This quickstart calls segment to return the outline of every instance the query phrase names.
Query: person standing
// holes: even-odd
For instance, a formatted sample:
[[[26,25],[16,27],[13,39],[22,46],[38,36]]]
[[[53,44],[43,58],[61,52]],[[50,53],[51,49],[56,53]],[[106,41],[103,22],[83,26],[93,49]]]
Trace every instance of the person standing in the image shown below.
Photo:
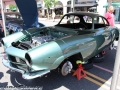
[[[4,33],[3,24],[1,12],[1,9],[0,12],[0,39],[4,37]]]
[[[55,11],[53,9],[52,13],[53,23],[55,20]]]
[[[110,26],[114,26],[115,25],[114,16],[113,11],[114,13],[114,7],[112,6],[111,5],[108,9],[108,10],[105,15],[105,17],[108,21],[110,25]]]

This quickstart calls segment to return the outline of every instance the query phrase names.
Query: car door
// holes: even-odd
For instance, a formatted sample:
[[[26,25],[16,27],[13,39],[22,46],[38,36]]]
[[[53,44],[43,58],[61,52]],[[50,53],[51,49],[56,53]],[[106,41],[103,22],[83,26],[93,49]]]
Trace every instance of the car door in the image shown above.
[[[96,22],[95,20],[95,26],[96,24],[98,28],[95,29],[97,29],[96,36],[97,46],[98,44],[97,48],[98,46],[98,51],[100,51],[107,47],[110,43],[111,41],[112,34],[110,30],[109,29],[109,24],[107,20],[103,17],[97,17],[96,21],[97,20]]]

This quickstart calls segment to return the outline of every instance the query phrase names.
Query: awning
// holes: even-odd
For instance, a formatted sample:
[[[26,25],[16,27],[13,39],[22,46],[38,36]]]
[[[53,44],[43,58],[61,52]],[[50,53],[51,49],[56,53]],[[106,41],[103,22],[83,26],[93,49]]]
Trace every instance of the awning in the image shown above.
[[[75,4],[74,7],[93,7],[98,6],[98,4]],[[70,5],[65,6],[67,7],[71,7],[71,3]]]
[[[116,7],[120,7],[120,2],[114,2],[113,1],[112,6]],[[108,2],[107,4],[102,7],[108,7]]]

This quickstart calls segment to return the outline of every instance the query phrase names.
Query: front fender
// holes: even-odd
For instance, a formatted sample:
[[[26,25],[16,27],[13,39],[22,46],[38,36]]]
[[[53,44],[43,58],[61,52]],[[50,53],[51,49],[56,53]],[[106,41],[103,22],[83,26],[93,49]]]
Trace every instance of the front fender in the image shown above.
[[[26,36],[27,32],[23,31],[25,32],[20,32],[12,34],[7,36],[2,39],[2,43],[3,43],[5,47],[8,47],[12,45],[10,44],[14,41],[18,41],[20,38],[24,38]]]
[[[28,55],[29,55],[31,62],[32,63],[31,66],[34,70],[38,70],[49,69],[54,69],[58,67],[60,63],[64,60],[64,57],[62,51],[60,47],[56,42],[52,41],[52,42],[42,44],[42,45],[31,50],[26,53]]]

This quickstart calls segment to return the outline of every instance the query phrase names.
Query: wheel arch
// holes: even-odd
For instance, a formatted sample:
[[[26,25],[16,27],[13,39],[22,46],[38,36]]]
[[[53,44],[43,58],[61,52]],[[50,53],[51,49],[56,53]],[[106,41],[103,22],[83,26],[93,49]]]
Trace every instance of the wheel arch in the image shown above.
[[[63,64],[67,61],[70,61],[73,65],[76,64],[76,61],[79,60],[83,61],[83,57],[80,51],[79,53],[77,53],[64,59],[59,65],[58,68],[61,68]]]

